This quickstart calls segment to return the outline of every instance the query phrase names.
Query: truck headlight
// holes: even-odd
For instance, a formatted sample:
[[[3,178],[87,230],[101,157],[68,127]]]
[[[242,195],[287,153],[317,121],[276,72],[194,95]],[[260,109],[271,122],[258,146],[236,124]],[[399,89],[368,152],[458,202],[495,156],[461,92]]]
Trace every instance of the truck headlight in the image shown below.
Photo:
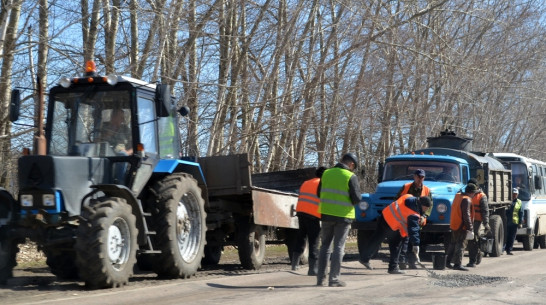
[[[32,207],[33,205],[33,196],[31,195],[21,195],[21,201],[20,203],[22,207]]]
[[[359,207],[361,211],[366,211],[369,207],[369,203],[365,201],[362,201],[359,203]]]
[[[44,194],[42,198],[43,206],[51,207],[55,206],[55,195],[53,194]]]
[[[438,213],[445,213],[447,210],[447,205],[444,203],[439,203],[441,204],[436,205],[436,209]]]

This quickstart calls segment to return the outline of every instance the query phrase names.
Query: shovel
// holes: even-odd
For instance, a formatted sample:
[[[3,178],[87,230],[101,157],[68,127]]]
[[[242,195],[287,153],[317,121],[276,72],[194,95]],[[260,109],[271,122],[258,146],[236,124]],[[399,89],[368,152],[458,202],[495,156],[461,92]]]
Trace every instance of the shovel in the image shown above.
[[[431,270],[427,268],[424,264],[419,261],[421,260],[417,260],[417,263],[431,275],[435,275],[435,273]]]

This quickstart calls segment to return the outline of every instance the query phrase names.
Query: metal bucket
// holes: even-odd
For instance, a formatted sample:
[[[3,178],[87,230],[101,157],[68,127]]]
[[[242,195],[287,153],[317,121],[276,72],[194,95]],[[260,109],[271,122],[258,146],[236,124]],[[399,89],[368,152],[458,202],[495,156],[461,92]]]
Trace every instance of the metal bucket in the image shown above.
[[[432,254],[433,269],[438,270],[444,270],[446,267],[446,257],[445,253],[436,253]]]

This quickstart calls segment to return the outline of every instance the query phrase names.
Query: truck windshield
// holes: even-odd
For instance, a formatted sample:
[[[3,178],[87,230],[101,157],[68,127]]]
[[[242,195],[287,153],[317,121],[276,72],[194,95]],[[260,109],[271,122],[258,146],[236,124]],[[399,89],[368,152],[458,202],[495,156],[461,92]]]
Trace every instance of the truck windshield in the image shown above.
[[[61,93],[51,96],[52,100],[49,104],[53,106],[52,114],[49,118],[51,129],[49,144],[49,154],[54,155],[78,155],[90,157],[123,155],[132,148],[131,115],[129,104],[129,91],[88,91]]]
[[[530,196],[529,187],[529,179],[526,177],[529,177],[526,165],[523,163],[519,163],[515,162],[511,163],[512,177],[512,187],[519,189],[519,194],[518,198],[522,200],[529,200]]]
[[[446,162],[430,161],[402,161],[390,161],[385,164],[383,175],[383,181],[402,180],[413,180],[413,174],[417,168],[425,170],[426,174],[425,180],[432,181],[441,181],[457,183],[461,182],[460,168],[458,164]]]

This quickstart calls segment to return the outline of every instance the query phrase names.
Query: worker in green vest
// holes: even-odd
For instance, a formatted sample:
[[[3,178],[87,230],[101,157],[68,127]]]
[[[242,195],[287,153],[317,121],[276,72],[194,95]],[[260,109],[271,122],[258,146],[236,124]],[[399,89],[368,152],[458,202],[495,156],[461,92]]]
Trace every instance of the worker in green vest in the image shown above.
[[[518,228],[522,227],[523,210],[521,209],[522,203],[520,199],[518,199],[519,193],[518,188],[514,188],[512,192],[512,196],[513,200],[510,208],[506,210],[507,226],[507,232],[505,245],[504,249],[508,255],[513,255],[512,251],[514,242],[516,238]]]
[[[335,167],[329,169],[324,172],[316,194],[320,197],[319,210],[322,216],[321,220],[322,224],[321,231],[321,246],[319,254],[317,277],[317,286],[323,286],[326,276],[325,272],[329,261],[330,262],[329,287],[343,287],[347,284],[339,280],[341,264],[343,258],[346,240],[348,234],[352,223],[355,218],[355,212],[354,205],[358,204],[361,199],[361,195],[358,178],[353,172],[357,167],[358,161],[355,155],[351,153],[346,153]]]

